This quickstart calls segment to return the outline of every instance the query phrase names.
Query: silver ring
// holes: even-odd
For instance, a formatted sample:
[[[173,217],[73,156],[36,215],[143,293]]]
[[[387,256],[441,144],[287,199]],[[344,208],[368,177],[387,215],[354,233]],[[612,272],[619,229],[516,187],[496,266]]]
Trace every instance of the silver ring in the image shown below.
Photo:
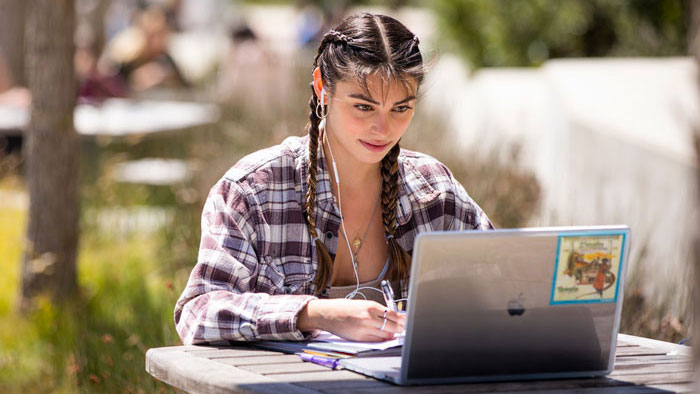
[[[386,316],[383,321],[383,323],[380,329],[380,331],[384,331],[384,329],[386,325],[387,321]]]

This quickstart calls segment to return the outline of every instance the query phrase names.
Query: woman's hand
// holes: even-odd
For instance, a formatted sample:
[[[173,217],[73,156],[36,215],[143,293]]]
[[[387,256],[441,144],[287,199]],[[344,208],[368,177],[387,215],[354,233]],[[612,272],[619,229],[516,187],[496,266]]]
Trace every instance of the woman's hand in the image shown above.
[[[384,306],[374,301],[345,299],[317,299],[309,302],[299,314],[297,322],[298,329],[302,331],[311,331],[315,329],[325,330],[348,340],[367,342],[390,340],[394,338],[394,334],[403,332],[406,321],[405,315],[390,310]],[[383,323],[386,316],[386,324]]]

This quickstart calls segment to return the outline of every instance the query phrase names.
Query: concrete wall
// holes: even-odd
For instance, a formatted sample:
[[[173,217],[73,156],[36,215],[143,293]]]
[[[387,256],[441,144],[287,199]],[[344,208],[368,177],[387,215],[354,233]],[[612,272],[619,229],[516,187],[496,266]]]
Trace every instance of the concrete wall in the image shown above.
[[[520,164],[534,172],[543,188],[542,202],[539,214],[530,221],[533,226],[562,225],[628,224],[633,228],[628,283],[637,284],[654,306],[662,307],[677,316],[683,315],[689,306],[689,268],[692,261],[692,240],[700,220],[695,182],[697,167],[696,154],[692,145],[692,123],[700,121],[700,102],[696,84],[698,70],[691,58],[633,59],[580,59],[551,61],[537,69],[483,69],[471,74],[463,63],[451,56],[443,56],[426,84],[426,104],[445,116],[465,152],[488,154],[514,144],[521,145]]]

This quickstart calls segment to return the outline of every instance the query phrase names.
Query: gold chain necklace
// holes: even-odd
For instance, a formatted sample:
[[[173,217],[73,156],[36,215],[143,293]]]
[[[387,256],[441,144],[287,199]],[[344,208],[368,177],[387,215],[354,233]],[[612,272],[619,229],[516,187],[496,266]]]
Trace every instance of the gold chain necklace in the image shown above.
[[[361,248],[364,244],[373,220],[376,214],[379,203],[380,198],[378,198],[374,206],[372,214],[369,221],[366,229],[362,238],[359,237],[359,235],[354,238],[352,242],[352,245],[355,249],[352,256],[352,261],[357,267],[359,264],[357,257]]]

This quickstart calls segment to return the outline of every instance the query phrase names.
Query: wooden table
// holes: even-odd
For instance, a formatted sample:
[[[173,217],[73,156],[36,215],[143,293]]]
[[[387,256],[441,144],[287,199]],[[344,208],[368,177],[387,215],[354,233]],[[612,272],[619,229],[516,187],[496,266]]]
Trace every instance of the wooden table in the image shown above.
[[[638,337],[619,334],[615,368],[612,374],[604,378],[492,383],[427,386],[396,386],[345,370],[334,370],[314,364],[302,362],[298,356],[257,349],[245,344],[233,347],[193,346],[180,346],[149,349],[146,355],[146,370],[154,377],[180,389],[193,393],[401,393],[493,392],[602,393],[644,393],[699,392],[695,383],[690,348],[684,346]]]

